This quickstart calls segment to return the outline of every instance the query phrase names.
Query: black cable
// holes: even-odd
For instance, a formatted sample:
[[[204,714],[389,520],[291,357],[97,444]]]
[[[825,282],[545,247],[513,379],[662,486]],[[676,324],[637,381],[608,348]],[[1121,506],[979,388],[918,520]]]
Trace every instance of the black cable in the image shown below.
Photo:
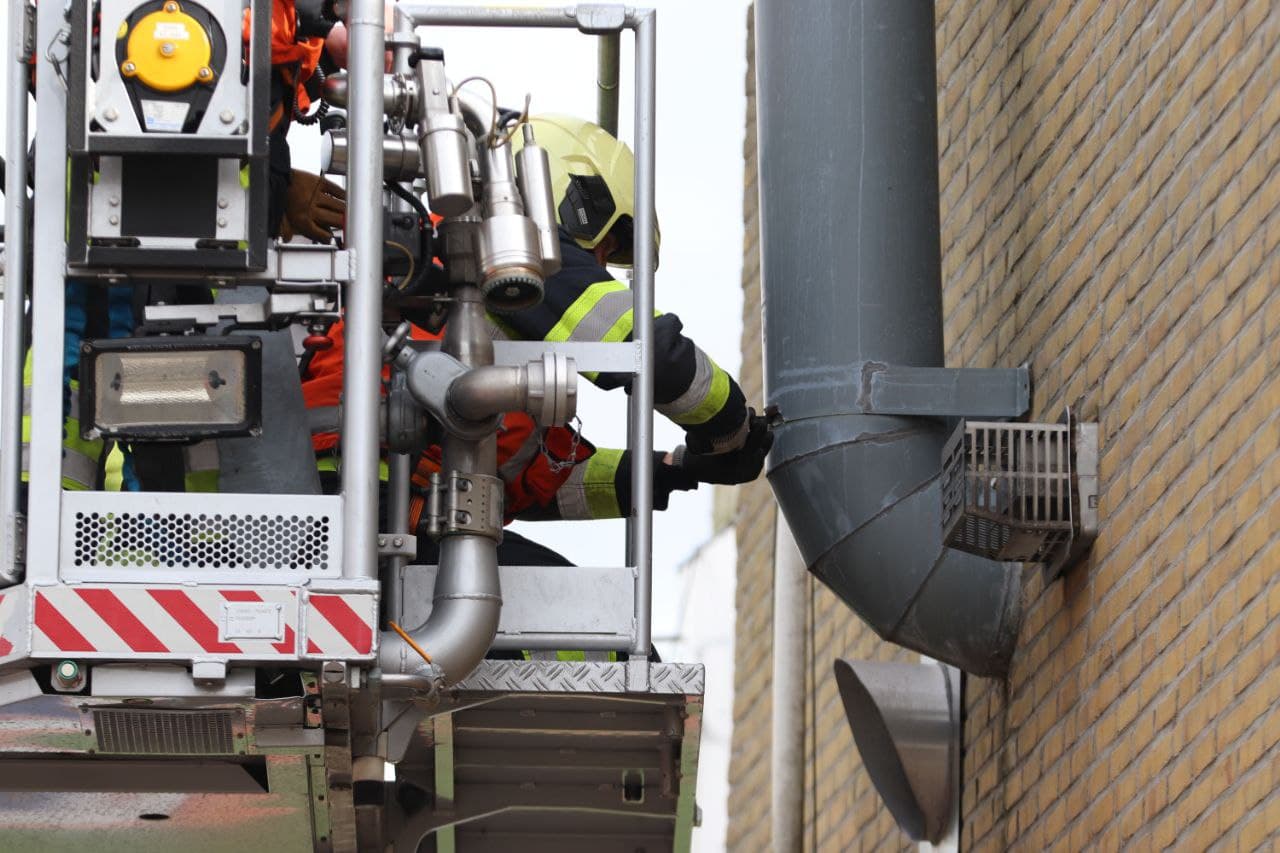
[[[421,262],[412,280],[405,285],[404,292],[416,293],[431,272],[431,248],[430,244],[431,224],[427,209],[416,195],[399,183],[388,181],[384,184],[390,192],[413,207],[419,218],[419,247]]]
[[[388,190],[412,206],[418,214],[421,220],[425,222],[429,220],[429,215],[425,207],[419,198],[402,185],[392,181],[388,181],[384,183]]]
[[[297,94],[295,85],[291,99],[291,110],[294,123],[303,126],[308,126],[316,124],[328,113],[330,106],[328,102],[322,98],[315,112],[308,115],[300,111],[297,104]],[[318,64],[312,73],[317,79],[318,86],[323,87],[327,75]],[[299,70],[295,70],[295,77],[300,71],[300,64]]]

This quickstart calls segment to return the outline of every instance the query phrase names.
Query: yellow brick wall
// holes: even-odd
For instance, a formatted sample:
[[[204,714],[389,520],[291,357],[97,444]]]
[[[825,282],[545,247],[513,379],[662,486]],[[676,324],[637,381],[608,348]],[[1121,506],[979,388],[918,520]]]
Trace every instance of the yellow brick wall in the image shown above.
[[[1008,682],[967,679],[962,849],[1205,848],[1222,838],[1232,850],[1280,845],[1280,250],[1280,9],[1267,2],[939,1],[937,5],[942,243],[948,365],[1033,367],[1035,418],[1054,421],[1066,404],[1101,424],[1101,535],[1089,561],[1046,588],[1035,569],[1026,572],[1025,620]],[[907,847],[861,771],[829,670],[834,657],[888,658],[894,656],[818,583],[809,603],[806,849],[835,850]],[[768,844],[772,502],[763,482],[743,491],[739,507],[738,666],[729,837],[732,850],[762,851]],[[744,375],[748,397],[761,399],[752,68],[748,70]]]
[[[1028,572],[1024,624],[1008,684],[969,679],[963,802],[965,849],[1118,849],[1125,846],[1206,848],[1218,838],[1246,851],[1280,837],[1280,466],[1280,10],[1268,2],[988,2],[938,3],[939,100],[944,298],[949,363],[982,366],[1032,364],[1035,418],[1053,421],[1067,404],[1101,423],[1101,534],[1089,562],[1045,589],[1037,572]]]

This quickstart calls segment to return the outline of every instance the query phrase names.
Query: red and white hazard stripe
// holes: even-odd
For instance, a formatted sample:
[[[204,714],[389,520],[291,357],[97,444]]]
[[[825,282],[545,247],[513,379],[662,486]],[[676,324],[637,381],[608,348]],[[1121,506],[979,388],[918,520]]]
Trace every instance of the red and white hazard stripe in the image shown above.
[[[0,659],[14,654],[15,644],[11,635],[16,638],[18,626],[16,624],[21,602],[25,597],[19,592],[11,591],[7,592],[0,592]]]
[[[320,594],[277,586],[252,588],[149,586],[117,584],[42,587],[34,591],[32,649],[35,656],[71,655],[102,658],[238,658],[251,659],[292,658],[353,659],[373,656],[377,635],[377,597],[372,594]]]
[[[374,652],[378,620],[376,596],[364,594],[330,594],[308,593],[305,618],[306,640],[306,656],[339,659],[370,656]]]
[[[197,656],[266,658],[297,655],[298,602],[295,591],[285,588],[254,590],[239,589],[80,585],[42,588],[35,591],[33,649],[37,654],[49,652],[107,656]],[[262,626],[251,632],[237,631],[232,617],[247,611],[237,603],[247,603]]]

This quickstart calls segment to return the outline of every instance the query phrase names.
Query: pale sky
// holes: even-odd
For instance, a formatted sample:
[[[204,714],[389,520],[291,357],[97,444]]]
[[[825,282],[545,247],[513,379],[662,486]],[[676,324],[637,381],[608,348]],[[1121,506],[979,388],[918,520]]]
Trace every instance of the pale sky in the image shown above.
[[[732,374],[740,363],[742,213],[746,0],[658,0],[643,5],[658,8],[657,201],[662,240],[656,302],[659,310],[680,315],[688,335]],[[451,80],[479,74],[493,81],[501,104],[518,106],[531,93],[533,112],[559,112],[595,117],[596,40],[573,31],[440,28],[425,40],[444,49]],[[711,527],[711,487],[704,486],[696,492],[675,494],[668,512],[655,514],[655,634],[669,634],[676,628],[677,568],[709,536]],[[623,522],[522,524],[516,529],[558,550],[580,565],[622,565]],[[588,386],[582,391],[579,409],[586,436],[599,446],[625,446],[625,395],[620,391],[605,393]],[[629,140],[633,123],[633,40],[628,32],[623,37],[620,136]],[[294,135],[294,165],[317,168],[314,128]],[[682,430],[657,416],[656,447],[666,450],[681,441]],[[8,72],[8,62],[0,62],[0,86]],[[7,48],[7,22],[0,18],[0,30]],[[515,1],[506,5],[554,5]],[[459,5],[486,5],[458,0]]]

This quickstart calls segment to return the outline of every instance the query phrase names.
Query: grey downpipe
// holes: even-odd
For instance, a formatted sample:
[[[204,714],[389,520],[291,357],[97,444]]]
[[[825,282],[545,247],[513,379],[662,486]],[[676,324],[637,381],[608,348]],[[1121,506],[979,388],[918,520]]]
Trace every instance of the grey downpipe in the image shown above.
[[[353,251],[355,271],[346,295],[344,380],[342,417],[343,455],[342,477],[343,507],[343,576],[349,578],[375,578],[377,574],[377,537],[379,474],[379,409],[382,360],[381,296],[383,140],[382,83],[384,63],[384,8],[382,0],[350,0],[348,22],[350,61],[349,138],[347,244]]]
[[[496,636],[502,603],[497,562],[497,539],[471,534],[444,535],[440,544],[440,560],[431,613],[426,623],[410,633],[415,643],[431,656],[430,666],[396,633],[384,632],[379,660],[384,671],[426,674],[448,686],[463,679],[482,661]],[[478,288],[467,286],[455,290],[456,303],[450,314],[442,350],[469,367],[483,367],[493,364],[493,349]],[[442,470],[493,476],[497,475],[496,438],[493,434],[479,440],[469,440],[447,432],[442,445]]]
[[[793,536],[781,512],[775,512],[775,519],[772,703],[771,772],[771,841],[773,853],[799,853],[803,848],[803,836],[805,708],[805,659],[807,571]]]
[[[941,544],[940,452],[948,429],[940,420],[869,415],[857,392],[861,371],[877,364],[927,367],[944,365],[940,277],[934,9],[929,0],[760,0],[756,11],[762,249],[767,403],[777,408],[777,430],[767,475],[808,566],[885,639],[980,675],[1005,674],[1018,630],[1020,579],[1018,569],[948,549]]]
[[[26,66],[23,61],[26,3],[13,0],[9,3],[7,59],[9,66],[7,101],[5,208],[5,290],[3,306],[3,348],[0,354],[0,497],[0,587],[12,585],[21,579],[22,571],[17,558],[21,546],[18,522],[22,454],[21,429],[23,395],[24,329],[25,296],[28,273],[26,246],[28,241],[27,152],[28,119]]]

